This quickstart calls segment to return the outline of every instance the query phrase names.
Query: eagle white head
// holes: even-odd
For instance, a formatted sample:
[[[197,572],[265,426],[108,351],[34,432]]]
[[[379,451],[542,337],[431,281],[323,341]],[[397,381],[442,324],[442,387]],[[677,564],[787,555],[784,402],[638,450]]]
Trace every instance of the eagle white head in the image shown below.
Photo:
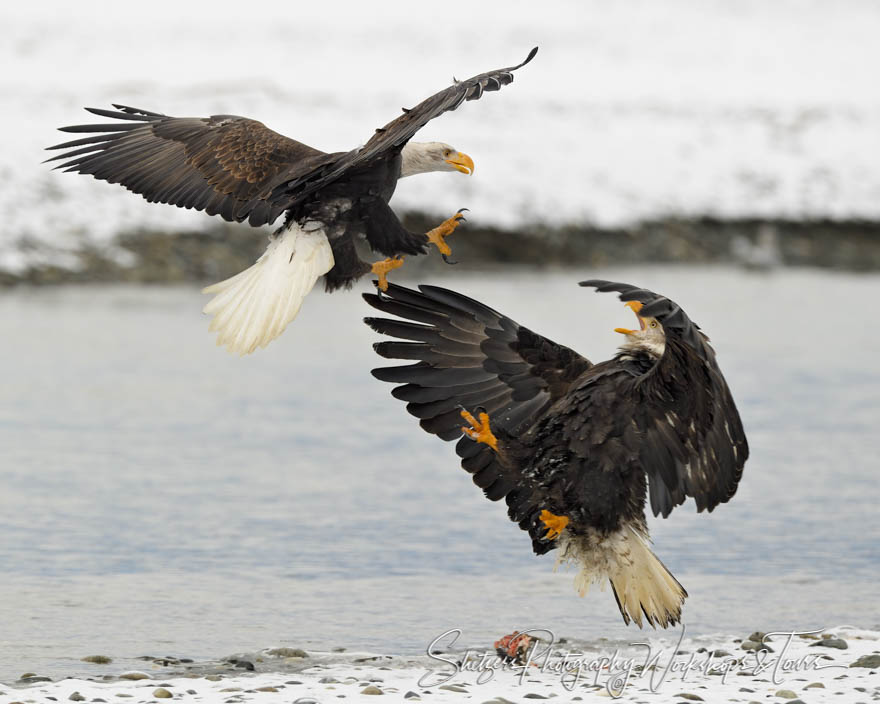
[[[401,153],[402,160],[400,178],[422,173],[441,171],[458,171],[471,175],[474,170],[474,163],[470,156],[460,152],[450,145],[439,142],[408,142],[404,147]]]
[[[637,301],[630,301],[625,303],[635,314],[639,322],[640,328],[636,330],[624,328],[615,328],[615,331],[626,336],[624,343],[620,347],[621,351],[630,352],[644,351],[658,358],[662,356],[665,350],[665,332],[661,323],[655,318],[639,316],[643,304]]]

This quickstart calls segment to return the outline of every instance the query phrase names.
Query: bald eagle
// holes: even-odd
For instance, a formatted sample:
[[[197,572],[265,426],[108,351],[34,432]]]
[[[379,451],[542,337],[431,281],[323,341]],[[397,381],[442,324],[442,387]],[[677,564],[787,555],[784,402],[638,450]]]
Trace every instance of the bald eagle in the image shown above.
[[[627,284],[593,280],[580,283],[603,292],[614,291],[636,313],[639,329],[616,328],[625,340],[613,359],[594,364],[570,349],[536,334],[493,309],[453,291],[421,285],[418,291],[393,285],[384,293],[364,295],[369,305],[396,318],[365,318],[365,322],[377,332],[400,340],[376,342],[375,351],[384,358],[414,360],[414,364],[374,369],[375,378],[398,384],[391,395],[404,401],[423,429],[447,441],[458,439],[456,450],[463,467],[491,501],[506,499],[509,517],[530,535],[535,554],[557,550],[558,562],[573,562],[580,568],[574,583],[582,596],[591,583],[609,580],[624,622],[666,627],[679,622],[686,591],[650,549],[644,509],[648,495],[653,513],[665,517],[690,495],[699,511],[711,511],[734,496],[749,451],[739,414],[708,339],[677,304],[659,294]]]
[[[90,112],[119,122],[61,127],[63,132],[95,134],[49,147],[63,152],[47,161],[64,160],[57,168],[120,184],[151,202],[167,203],[255,226],[269,224],[285,213],[284,225],[275,232],[264,254],[251,268],[203,290],[215,296],[203,311],[214,316],[210,327],[218,333],[217,343],[242,356],[268,344],[293,320],[318,277],[324,275],[328,292],[349,285],[369,271],[377,275],[383,289],[387,284],[387,272],[402,265],[402,255],[425,253],[432,242],[445,257],[452,252],[445,240],[463,219],[462,210],[425,234],[407,231],[388,205],[399,178],[434,171],[474,172],[473,159],[445,143],[416,143],[409,140],[433,118],[512,82],[512,72],[531,61],[537,52],[536,46],[519,65],[479,74],[440,91],[377,130],[365,144],[348,152],[326,153],[275,132],[256,120],[230,115],[217,115],[207,118],[177,118],[146,110],[114,104],[115,110],[85,108]],[[370,265],[362,261],[355,250],[356,240],[365,238],[371,249],[388,258]]]

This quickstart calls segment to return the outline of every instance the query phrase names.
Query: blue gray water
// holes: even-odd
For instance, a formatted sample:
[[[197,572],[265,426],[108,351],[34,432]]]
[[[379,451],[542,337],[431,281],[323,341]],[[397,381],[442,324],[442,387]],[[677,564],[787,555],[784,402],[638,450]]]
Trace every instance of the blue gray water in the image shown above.
[[[532,556],[527,536],[508,521],[502,505],[488,503],[457,464],[452,448],[426,433],[367,371],[379,361],[369,347],[376,336],[359,321],[369,311],[356,293],[312,294],[299,319],[269,348],[242,360],[214,347],[196,288],[96,287],[6,290],[0,298],[2,383],[0,405],[0,682],[29,671],[58,676],[84,671],[78,658],[99,652],[124,660],[146,654],[206,658],[274,645],[419,653],[436,634],[461,626],[464,641],[484,645],[512,628],[545,627],[570,638],[632,638],[639,631],[624,627],[608,591],[576,597],[570,572],[552,573],[553,558]],[[753,453],[737,496],[710,515],[697,515],[690,503],[651,525],[657,553],[689,590],[684,616],[691,634],[856,625],[875,628],[880,621],[874,584],[880,568],[876,481],[880,448],[880,372],[876,363],[880,336],[875,314],[880,278],[803,270],[758,274],[729,269],[641,268],[456,276],[441,280],[596,360],[609,357],[617,340],[612,330],[631,315],[614,297],[581,290],[574,283],[586,276],[619,279],[651,287],[678,300],[711,336],[747,427]]]

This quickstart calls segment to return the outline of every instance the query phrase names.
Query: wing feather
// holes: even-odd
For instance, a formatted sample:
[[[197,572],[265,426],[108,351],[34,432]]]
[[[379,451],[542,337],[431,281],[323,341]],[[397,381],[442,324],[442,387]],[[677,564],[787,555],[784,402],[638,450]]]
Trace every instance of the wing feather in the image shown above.
[[[255,226],[273,222],[289,204],[271,202],[270,197],[276,182],[302,179],[337,159],[338,155],[327,154],[277,133],[257,121],[242,117],[221,115],[204,118],[178,118],[121,105],[119,110],[85,108],[92,113],[118,122],[61,127],[61,131],[71,133],[99,133],[48,147],[62,152],[46,161],[62,161],[56,168],[93,176],[98,179],[120,184],[151,202],[160,202],[220,215],[228,221],[247,221]]]
[[[454,84],[427,99],[378,130],[364,146],[345,153],[327,154],[275,132],[256,120],[223,114],[206,118],[178,118],[151,111],[114,104],[115,109],[85,108],[90,113],[116,122],[76,125],[59,128],[62,132],[89,135],[48,147],[62,152],[46,161],[63,161],[56,168],[89,175],[125,187],[152,202],[160,202],[221,215],[224,219],[258,226],[273,222],[282,212],[354,170],[371,167],[376,159],[385,159],[388,151],[399,150],[427,122],[469,100],[479,99],[484,91],[495,91],[514,80],[512,72],[531,61],[537,52],[536,46],[522,63],[508,68],[491,71]]]
[[[386,293],[364,295],[365,301],[382,312],[405,319],[366,318],[365,322],[376,331],[405,341],[383,341],[375,345],[376,352],[388,359],[418,360],[416,364],[375,369],[372,374],[378,379],[401,384],[392,390],[392,396],[408,402],[407,411],[420,419],[421,428],[447,441],[461,437],[461,407],[472,410],[480,406],[489,413],[494,433],[517,435],[526,432],[549,406],[564,393],[572,382],[591,366],[590,362],[569,349],[535,334],[494,310],[461,294],[434,286],[420,286],[418,291],[391,284]],[[490,449],[464,438],[455,446],[464,467],[491,500],[500,500],[523,479],[518,470],[500,464]]]
[[[656,318],[665,330],[666,344],[663,356],[649,371],[633,381],[631,390],[633,401],[632,417],[639,430],[641,462],[649,477],[649,494],[653,514],[666,516],[689,496],[694,498],[698,511],[712,510],[720,503],[727,502],[735,493],[749,454],[748,444],[737,408],[708,339],[675,302],[651,291],[626,284],[592,280],[581,283],[603,292],[618,292],[620,300],[641,302],[643,306],[638,315]]]
[[[445,113],[456,109],[466,100],[478,100],[486,90],[497,90],[513,81],[513,72],[529,63],[537,53],[539,47],[534,47],[524,61],[517,65],[480,74],[463,81],[456,81],[450,86],[426,99],[411,109],[404,109],[401,115],[382,127],[378,128],[363,147],[349,152],[327,168],[325,173],[311,177],[307,183],[298,178],[279,185],[272,197],[273,201],[282,201],[293,198],[298,198],[317,190],[348,172],[367,166],[390,151],[399,150],[427,123]]]

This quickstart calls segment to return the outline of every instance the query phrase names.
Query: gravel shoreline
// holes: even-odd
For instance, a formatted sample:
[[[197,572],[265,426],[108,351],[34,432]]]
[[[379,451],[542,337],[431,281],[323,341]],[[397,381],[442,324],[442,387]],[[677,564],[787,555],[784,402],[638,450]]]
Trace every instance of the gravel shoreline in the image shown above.
[[[642,263],[738,263],[748,266],[811,266],[849,271],[880,271],[880,221],[848,221],[726,220],[704,218],[687,220],[671,219],[642,223],[624,228],[602,228],[584,225],[556,227],[534,224],[508,230],[482,226],[473,218],[449,240],[460,269],[525,266],[531,269],[564,265],[595,266]],[[267,237],[247,226],[213,221],[205,230],[177,232],[149,231],[122,233],[112,247],[99,249],[90,244],[75,252],[45,252],[20,242],[18,247],[35,255],[28,259],[69,262],[65,266],[37,264],[18,272],[0,270],[0,287],[22,284],[39,285],[96,282],[161,283],[207,283],[223,279],[250,266],[264,251]],[[440,271],[446,266],[438,256],[408,258],[408,274]],[[410,212],[402,218],[411,231],[427,231],[443,217]]]
[[[659,703],[695,701],[720,702],[856,703],[880,700],[880,631],[844,626],[802,635],[752,633],[741,637],[661,635],[634,633],[631,643],[596,642],[582,645],[564,641],[539,641],[530,663],[504,665],[491,648],[467,651],[434,651],[433,656],[396,656],[346,652],[341,648],[324,653],[284,647],[234,655],[217,661],[194,662],[185,658],[143,656],[137,669],[127,669],[128,661],[117,661],[109,654],[82,658],[95,674],[52,681],[35,673],[0,686],[0,704],[43,701],[142,702],[172,699],[233,704],[245,702],[308,704],[335,701],[374,701],[377,695],[396,701],[469,701],[499,704],[557,698],[561,701],[608,701],[622,695],[626,701]]]

